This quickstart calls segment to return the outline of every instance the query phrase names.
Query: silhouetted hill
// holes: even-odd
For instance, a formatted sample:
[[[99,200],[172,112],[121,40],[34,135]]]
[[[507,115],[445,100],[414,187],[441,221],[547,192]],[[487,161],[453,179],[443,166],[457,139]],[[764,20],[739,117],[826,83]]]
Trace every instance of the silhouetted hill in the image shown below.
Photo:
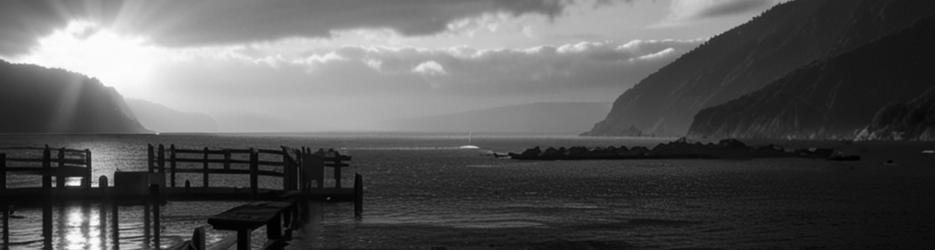
[[[935,87],[932,87],[916,98],[906,103],[899,103],[888,105],[878,112],[869,126],[858,135],[858,139],[863,140],[924,140],[931,141],[935,140]]]
[[[120,95],[112,88],[103,86],[98,80],[64,70],[46,68],[34,65],[13,64],[0,60],[0,133],[131,133],[148,132],[134,117]]]
[[[575,134],[590,126],[593,121],[606,115],[610,108],[610,104],[606,103],[534,103],[528,104],[500,107],[419,118],[408,119],[392,122],[393,129],[402,131],[437,132],[495,132],[518,133],[559,134]]]
[[[150,129],[159,132],[218,132],[218,126],[215,120],[206,114],[184,112],[172,109],[163,105],[139,99],[126,99],[126,102],[141,123]]]
[[[918,99],[902,106],[898,105],[879,113],[878,118],[874,123],[873,130],[878,133],[892,129],[913,131],[925,126],[925,118],[912,115],[925,109],[932,96],[918,96],[935,85],[935,78],[931,62],[935,55],[935,16],[920,21],[908,29],[830,59],[816,62],[798,70],[760,90],[727,103],[700,111],[695,118],[689,135],[697,137],[839,139],[851,139],[872,121],[877,111],[890,104]]]
[[[664,135],[682,135],[687,132],[697,111],[720,104],[757,90],[795,70],[815,61],[847,52],[885,35],[904,29],[921,18],[935,13],[935,1],[879,0],[800,0],[779,5],[748,22],[717,36],[646,78],[618,98],[606,119],[596,124],[592,130],[584,135],[614,135],[632,125],[648,133]]]

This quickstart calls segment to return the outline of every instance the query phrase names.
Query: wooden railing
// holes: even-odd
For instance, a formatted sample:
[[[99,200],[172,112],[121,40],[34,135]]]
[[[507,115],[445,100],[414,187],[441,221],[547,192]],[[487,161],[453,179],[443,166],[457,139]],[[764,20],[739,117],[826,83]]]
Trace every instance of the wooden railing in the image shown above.
[[[87,149],[51,148],[47,145],[44,147],[0,147],[0,191],[7,189],[7,174],[12,173],[23,175],[37,175],[42,177],[42,186],[44,190],[50,190],[52,187],[52,177],[55,177],[56,187],[62,189],[66,187],[66,179],[69,177],[81,177],[81,186],[88,189],[91,189],[92,160],[91,151]]]
[[[201,174],[201,187],[211,187],[210,176],[219,174],[228,175],[249,175],[250,179],[249,185],[253,194],[258,193],[259,187],[258,179],[262,176],[282,178],[282,190],[288,191],[297,189],[297,182],[295,178],[297,174],[298,163],[290,153],[288,149],[284,147],[278,150],[247,148],[249,149],[213,149],[207,148],[195,149],[181,148],[171,144],[168,148],[163,145],[148,145],[148,171],[152,173],[162,173],[168,175],[169,187],[178,187],[177,174]]]
[[[305,147],[297,148],[282,147],[278,149],[268,149],[246,148],[242,149],[226,148],[205,148],[195,149],[178,147],[174,144],[167,146],[161,144],[147,146],[147,163],[149,172],[166,174],[169,182],[169,187],[178,187],[177,174],[201,174],[201,187],[211,187],[210,176],[219,174],[234,175],[249,175],[251,191],[256,194],[259,189],[257,180],[261,176],[282,178],[282,191],[309,190],[313,181],[317,182],[317,188],[324,188],[323,172],[319,175],[309,175],[309,171],[317,171],[303,167],[302,160],[302,155],[309,154],[317,156],[322,162],[322,167],[333,168],[334,188],[342,188],[342,168],[349,167],[348,161],[352,158],[333,150],[322,150],[314,151]]]

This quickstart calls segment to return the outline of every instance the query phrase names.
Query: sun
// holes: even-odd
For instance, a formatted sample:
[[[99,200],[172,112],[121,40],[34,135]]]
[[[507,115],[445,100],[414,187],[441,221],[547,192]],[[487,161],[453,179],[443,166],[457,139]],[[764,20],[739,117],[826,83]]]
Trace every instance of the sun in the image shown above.
[[[133,97],[144,95],[146,91],[145,84],[151,76],[154,65],[160,56],[159,49],[146,43],[146,38],[135,36],[126,36],[115,33],[94,23],[82,21],[72,21],[64,28],[56,31],[45,37],[39,39],[37,45],[31,49],[29,53],[19,58],[18,62],[35,64],[51,67],[61,68],[80,73],[97,78],[106,85],[114,87],[123,95]]]

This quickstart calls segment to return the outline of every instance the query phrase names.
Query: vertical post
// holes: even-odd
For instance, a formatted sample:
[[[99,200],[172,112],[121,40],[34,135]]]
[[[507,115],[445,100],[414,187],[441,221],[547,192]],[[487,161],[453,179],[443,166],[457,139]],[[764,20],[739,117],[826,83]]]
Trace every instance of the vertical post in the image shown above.
[[[335,188],[341,189],[340,188],[342,187],[341,182],[341,173],[342,163],[340,154],[336,152],[334,152],[334,170],[333,170],[335,182]]]
[[[51,197],[48,197],[43,203],[43,208],[42,215],[43,213],[42,224],[42,231],[44,246],[45,249],[52,249],[52,239],[53,235],[52,224],[52,210]]]
[[[65,188],[66,180],[66,176],[65,176],[61,173],[57,171],[56,178],[56,188],[60,189],[64,189]],[[62,170],[65,165],[65,149],[63,148],[59,148],[58,153],[58,170]]]
[[[154,149],[152,144],[147,144],[147,159],[148,172],[153,174],[155,165],[154,163],[155,159]]]
[[[287,149],[285,147],[281,147],[282,151],[283,175],[282,181],[283,187],[283,191],[289,191],[290,189],[290,181],[293,175],[291,174],[289,157]]]
[[[103,195],[102,197],[105,199],[107,199],[111,196],[109,196],[108,179],[106,176],[103,175],[99,177],[99,189]]]
[[[4,192],[6,188],[6,154],[4,154],[0,153],[0,192]]]
[[[255,148],[251,148],[250,151],[250,186],[252,194],[256,199],[258,192],[258,154]]]
[[[227,148],[223,150],[224,158],[223,166],[225,170],[229,170],[230,168],[231,153],[230,152]]]
[[[176,173],[176,154],[175,145],[171,143],[170,148],[169,154],[170,168],[170,187],[176,187],[176,179],[175,181]]]
[[[158,171],[161,175],[165,173],[165,149],[163,144],[159,144],[158,148],[157,157],[157,161]]]
[[[161,248],[160,241],[161,230],[160,217],[160,193],[159,186],[155,184],[151,184],[149,188],[151,196],[153,207],[153,224],[154,242],[154,246],[157,250]]]
[[[2,224],[3,228],[3,232],[2,239],[4,245],[1,246],[7,247],[10,245],[9,242],[9,237],[10,231],[9,224],[10,214],[9,205],[3,202],[2,207],[3,218]]]
[[[118,204],[115,198],[110,204],[111,206],[111,219],[112,237],[113,241],[114,249],[119,249],[119,217]],[[102,225],[102,227],[104,226],[106,225]]]
[[[271,240],[282,239],[282,212],[276,214],[274,218],[267,223],[266,227],[267,235],[267,239]]]
[[[354,213],[356,218],[361,218],[362,216],[363,191],[363,186],[362,177],[359,173],[355,173],[354,191],[355,197],[354,203],[355,207]]]
[[[237,231],[237,250],[248,250],[252,247],[250,245],[251,231],[248,229],[242,229]]]
[[[43,192],[48,193],[51,189],[52,184],[51,177],[52,172],[51,169],[51,155],[50,148],[46,144],[43,153],[42,165],[43,171],[42,180]]]
[[[86,170],[85,175],[82,179],[83,181],[83,185],[86,190],[90,190],[91,189],[91,185],[92,171],[93,170],[92,163],[92,157],[91,150],[89,149],[85,149],[85,160]],[[106,188],[106,184],[105,182],[105,186]],[[106,176],[105,179],[103,180],[106,180]]]
[[[208,164],[209,159],[209,155],[208,148],[204,146],[203,163],[203,178],[202,182],[203,182],[202,186],[206,188],[209,186],[209,162]]]
[[[192,236],[191,245],[194,246],[194,249],[199,250],[203,250],[207,249],[206,246],[206,237],[205,228],[203,227],[197,227],[194,231]]]
[[[102,199],[104,202],[100,205],[99,220],[99,225],[101,229],[99,235],[103,248],[107,248],[107,221],[106,223],[107,215],[107,202],[113,202],[109,194],[108,183],[108,179],[105,175],[101,175],[98,182],[99,184],[99,189],[102,195]]]

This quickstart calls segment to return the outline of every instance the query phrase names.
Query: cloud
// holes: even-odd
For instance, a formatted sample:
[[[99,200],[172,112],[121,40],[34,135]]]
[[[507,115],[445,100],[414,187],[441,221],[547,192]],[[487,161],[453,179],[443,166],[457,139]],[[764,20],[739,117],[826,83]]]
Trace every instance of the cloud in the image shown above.
[[[606,89],[623,90],[702,43],[703,39],[688,40],[637,40],[626,42],[585,42],[555,46],[543,46],[521,49],[478,49],[467,47],[431,49],[409,47],[347,46],[330,51],[319,51],[312,53],[288,53],[293,56],[265,55],[262,48],[230,47],[226,51],[198,50],[189,53],[184,60],[168,65],[158,85],[168,97],[192,94],[192,98],[214,95],[235,98],[305,98],[311,96],[343,96],[413,94],[473,97],[480,96],[514,97],[557,94],[566,91],[596,91],[603,95]]]
[[[428,76],[439,76],[447,74],[443,66],[437,62],[432,60],[421,63],[412,69],[412,72]]]
[[[356,29],[388,29],[405,36],[428,35],[446,31],[453,22],[489,14],[505,14],[515,16],[526,14],[544,15],[553,18],[561,14],[567,6],[588,0],[405,0],[383,1],[357,0],[273,0],[267,1],[245,0],[74,0],[67,1],[50,0],[0,0],[0,54],[22,53],[34,43],[36,38],[48,34],[72,21],[81,20],[98,23],[117,32],[148,36],[154,43],[170,46],[195,46],[233,44],[298,37],[328,37],[332,31]],[[612,1],[601,0],[594,2],[603,4]]]
[[[779,3],[785,2],[789,0],[672,0],[670,7],[670,14],[663,23],[673,25],[697,20],[742,14],[765,10]]]

